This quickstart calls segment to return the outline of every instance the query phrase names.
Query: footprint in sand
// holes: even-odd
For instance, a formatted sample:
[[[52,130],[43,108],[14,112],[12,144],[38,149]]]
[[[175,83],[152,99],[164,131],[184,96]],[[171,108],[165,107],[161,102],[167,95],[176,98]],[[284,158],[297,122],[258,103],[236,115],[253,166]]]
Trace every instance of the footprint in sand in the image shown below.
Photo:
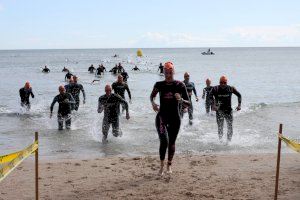
[[[81,166],[81,164],[79,163],[75,163],[75,166]]]
[[[96,165],[91,165],[91,167],[95,168],[99,166]]]

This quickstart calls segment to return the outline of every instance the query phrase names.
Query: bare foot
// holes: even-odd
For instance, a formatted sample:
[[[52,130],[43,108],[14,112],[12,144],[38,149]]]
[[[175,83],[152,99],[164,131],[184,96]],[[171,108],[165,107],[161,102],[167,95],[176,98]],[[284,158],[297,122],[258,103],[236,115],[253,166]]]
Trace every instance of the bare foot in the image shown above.
[[[171,165],[167,165],[167,174],[172,174],[172,172]]]
[[[161,164],[160,169],[158,175],[163,176],[164,174],[163,169],[164,171],[164,161],[161,161]]]
[[[172,174],[171,164],[173,163],[169,162],[168,161],[167,168],[167,174]]]

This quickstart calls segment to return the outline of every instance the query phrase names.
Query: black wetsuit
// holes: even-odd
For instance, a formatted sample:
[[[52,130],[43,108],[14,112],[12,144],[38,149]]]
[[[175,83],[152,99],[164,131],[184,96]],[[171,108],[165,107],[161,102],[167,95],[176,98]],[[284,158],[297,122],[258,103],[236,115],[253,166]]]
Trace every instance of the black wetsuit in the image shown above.
[[[67,73],[66,73],[65,77],[65,81],[68,80],[70,80],[73,75],[73,74],[69,72]]]
[[[118,67],[118,73],[120,73],[124,72],[124,69],[122,65],[118,65],[117,69]]]
[[[188,108],[189,120],[192,120],[193,118],[193,109],[192,100],[191,98],[193,91],[195,95],[197,98],[197,92],[195,86],[196,85],[192,82],[183,80],[185,81],[182,82],[185,84],[187,91],[190,101],[190,106]],[[182,111],[182,115],[183,117],[183,113]]]
[[[117,74],[118,70],[118,67],[114,67],[108,72],[112,72],[114,75]]]
[[[77,111],[79,107],[80,103],[80,91],[81,91],[83,95],[84,101],[86,100],[86,97],[84,89],[82,85],[82,84],[75,83],[71,83],[65,86],[65,88],[67,93],[71,94],[75,101],[75,104],[73,104],[72,109],[72,110],[76,110]]]
[[[129,88],[127,84],[128,83],[122,82],[124,83],[115,82],[112,84],[112,88],[114,91],[114,93],[120,95],[125,101],[125,90],[127,91],[130,101],[131,99],[131,93]],[[122,104],[122,110],[123,112],[125,108]]]
[[[127,80],[129,77],[128,73],[125,71],[124,70],[121,74],[123,78],[124,82],[127,82]]]
[[[125,98],[125,89],[127,92],[130,100],[131,98],[131,93],[129,88],[127,84],[123,82],[124,83],[115,82],[112,84],[112,88],[116,94],[120,95],[124,100]]]
[[[218,134],[220,139],[221,139],[223,135],[223,131],[224,117],[226,121],[228,130],[227,135],[228,142],[232,139],[233,129],[232,125],[233,121],[232,109],[231,104],[231,100],[232,94],[235,94],[238,98],[238,103],[240,104],[242,99],[241,95],[234,87],[226,85],[227,86],[220,86],[220,85],[212,88],[210,95],[212,98],[213,102],[217,107],[216,116],[218,127]]]
[[[213,87],[212,86],[208,86],[204,88],[203,91],[203,97],[205,97],[205,103],[206,113],[209,113],[211,109],[212,105],[212,101],[210,93]]]
[[[135,67],[131,70],[135,71],[139,71],[141,70],[137,67]]]
[[[167,148],[168,148],[168,160],[171,164],[175,151],[175,144],[176,140],[180,127],[181,123],[180,108],[181,103],[175,97],[175,93],[179,93],[184,100],[189,101],[189,99],[185,85],[179,81],[173,81],[169,83],[165,81],[161,81],[155,83],[153,90],[150,97],[151,101],[159,92],[160,98],[160,106],[159,111],[156,117],[156,127],[160,141],[160,146],[159,150],[160,156],[160,160],[164,160]],[[184,103],[183,106],[187,106]]]
[[[71,125],[71,104],[73,104],[75,103],[74,99],[71,94],[67,93],[63,93],[65,94],[60,94],[56,96],[53,100],[52,105],[51,103],[50,109],[51,113],[53,112],[53,108],[56,102],[60,103],[59,104],[58,113],[57,112],[58,122],[58,126],[59,130],[62,130],[63,128],[63,123],[65,120],[65,125],[67,129],[70,129]],[[68,102],[64,102],[67,100],[68,100]]]
[[[90,66],[88,69],[88,70],[90,73],[94,73],[95,67],[94,66]]]
[[[31,106],[29,99],[30,95],[33,99],[34,97],[34,95],[31,88],[27,89],[23,87],[23,88],[20,89],[19,92],[21,100],[21,106],[27,108],[29,110]]]
[[[104,72],[103,68],[99,67],[96,69],[96,75],[101,76],[102,72],[103,74]]]
[[[104,110],[104,114],[102,126],[102,131],[103,135],[107,137],[110,126],[111,123],[112,125],[112,132],[115,137],[118,137],[120,132],[119,127],[120,104],[124,105],[125,108],[128,113],[128,103],[120,96],[116,94],[111,94],[110,96],[104,95],[100,97],[99,96],[98,105],[98,112],[101,113],[103,109]]]
[[[164,66],[162,65],[159,66],[160,74],[163,74],[164,72]]]
[[[50,71],[50,69],[48,68],[43,68],[42,72],[47,73],[51,72]]]

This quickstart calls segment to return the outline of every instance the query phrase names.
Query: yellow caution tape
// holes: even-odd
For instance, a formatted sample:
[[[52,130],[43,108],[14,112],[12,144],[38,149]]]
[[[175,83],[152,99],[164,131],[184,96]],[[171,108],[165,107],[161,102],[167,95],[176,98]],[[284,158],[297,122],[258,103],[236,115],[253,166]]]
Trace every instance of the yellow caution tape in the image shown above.
[[[278,134],[278,137],[283,141],[287,144],[286,145],[297,152],[299,152],[300,154],[300,143],[297,142],[293,140],[291,140],[285,137],[281,134]]]
[[[11,172],[24,160],[28,157],[34,152],[38,149],[38,141],[35,141],[35,142],[23,150],[21,151],[6,155],[2,156],[0,156],[0,182]]]

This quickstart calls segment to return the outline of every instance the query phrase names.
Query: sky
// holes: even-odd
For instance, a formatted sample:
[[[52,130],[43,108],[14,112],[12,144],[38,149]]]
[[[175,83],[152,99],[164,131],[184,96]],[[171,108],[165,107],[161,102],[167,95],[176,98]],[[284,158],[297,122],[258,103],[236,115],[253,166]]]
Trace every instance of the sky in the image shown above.
[[[267,46],[271,47],[284,46],[300,47],[300,0],[294,0],[190,0],[84,0],[0,0],[0,49],[62,49],[85,48],[157,48],[194,47],[256,47]]]

